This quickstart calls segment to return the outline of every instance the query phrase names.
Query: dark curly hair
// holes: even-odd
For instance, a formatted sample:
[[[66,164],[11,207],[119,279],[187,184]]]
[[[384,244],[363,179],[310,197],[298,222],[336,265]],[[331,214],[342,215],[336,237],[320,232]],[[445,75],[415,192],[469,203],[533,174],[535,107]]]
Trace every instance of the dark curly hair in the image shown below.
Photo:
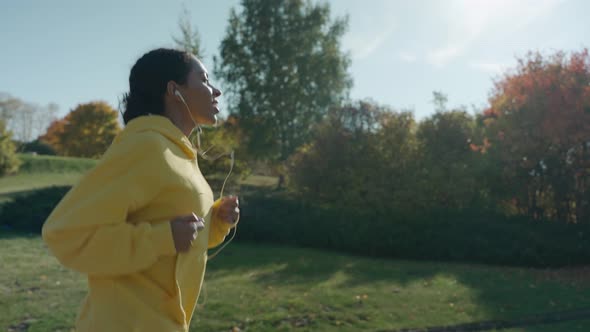
[[[122,103],[124,108],[123,119],[125,124],[137,117],[150,114],[162,115],[164,112],[164,97],[168,82],[173,81],[179,84],[185,84],[187,80],[188,75],[192,68],[193,55],[187,52],[173,49],[159,48],[148,52],[139,58],[132,68],[129,77],[129,92],[124,94]]]

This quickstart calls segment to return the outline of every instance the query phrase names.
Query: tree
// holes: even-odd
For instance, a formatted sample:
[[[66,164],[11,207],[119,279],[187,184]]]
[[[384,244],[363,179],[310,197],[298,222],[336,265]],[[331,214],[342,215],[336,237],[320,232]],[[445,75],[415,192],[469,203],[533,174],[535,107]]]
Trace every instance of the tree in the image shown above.
[[[375,146],[371,144],[371,136],[375,134],[378,124],[378,119],[381,112],[375,105],[365,102],[359,102],[332,108],[325,119],[316,125],[313,132],[313,137],[310,142],[302,146],[289,158],[290,172],[290,185],[306,199],[320,203],[339,204],[346,206],[362,206],[369,201],[367,190],[368,164],[374,164],[376,153]]]
[[[7,128],[13,132],[15,140],[22,143],[30,142],[36,137],[45,131],[47,127],[55,118],[58,108],[57,104],[51,103],[46,106],[41,106],[26,102],[18,98],[13,97],[7,94],[0,94],[0,119],[4,121]]]
[[[489,151],[497,161],[498,167],[497,172],[505,185],[514,189],[513,194],[502,192],[504,200],[513,200],[521,211],[534,217],[542,217],[574,222],[590,219],[590,143],[590,58],[588,49],[569,54],[560,51],[547,57],[537,53],[530,53],[524,58],[519,60],[516,69],[507,73],[497,82],[489,100],[490,105],[481,118],[481,122],[485,125],[489,147],[484,149]]]
[[[397,112],[370,101],[361,101],[330,109],[327,117],[314,128],[312,140],[298,149],[289,159],[290,186],[305,199],[318,203],[365,210],[377,209],[381,210],[393,208],[411,210],[411,205],[415,197],[413,193],[416,144],[415,135],[415,121],[411,112]]]
[[[79,105],[64,118],[53,122],[48,129],[46,133],[40,139],[51,146],[59,155],[96,158],[104,153],[120,130],[117,111],[112,108],[105,102],[92,102]]]
[[[43,107],[39,107],[35,117],[36,118],[33,124],[33,132],[36,133],[32,136],[37,138],[42,135],[51,123],[53,121],[57,118],[57,115],[59,110],[59,106],[55,103],[50,103]],[[30,139],[25,142],[31,141]]]
[[[65,117],[61,119],[58,119],[53,121],[49,126],[45,134],[39,137],[39,141],[48,145],[58,154],[63,154],[66,149],[62,144],[62,140],[66,121]]]
[[[0,93],[0,120],[3,121],[5,126],[9,126],[8,125],[15,115],[16,111],[21,107],[23,102],[21,100],[17,99],[6,93]]]
[[[421,122],[417,132],[417,138],[420,144],[419,168],[416,170],[419,174],[419,190],[423,191],[419,198],[424,200],[424,206],[439,207],[450,209],[461,209],[473,206],[479,197],[479,192],[485,188],[485,182],[479,178],[481,169],[480,156],[472,151],[470,144],[476,135],[476,120],[464,109],[460,108],[449,110],[446,107],[447,96],[439,92],[434,92],[434,101],[436,113]]]
[[[205,57],[204,50],[201,45],[201,39],[197,29],[193,27],[190,21],[190,13],[186,7],[183,7],[183,13],[179,16],[178,26],[181,32],[181,36],[178,38],[173,36],[173,39],[177,46],[183,50],[195,55],[199,58]]]
[[[417,125],[414,115],[411,111],[394,112],[389,110],[382,113],[379,120],[380,128],[373,144],[378,150],[376,154],[378,158],[374,163],[376,170],[369,179],[372,187],[381,188],[375,195],[375,199],[381,199],[381,205],[394,207],[399,210],[414,211],[424,207],[420,205],[422,199],[415,185],[420,181],[419,165],[419,143],[416,137]]]
[[[330,9],[328,4],[315,5],[301,0],[276,1],[272,0],[242,0],[240,13],[232,8],[226,35],[220,47],[220,59],[215,59],[215,75],[223,81],[230,105],[230,112],[238,117],[246,137],[246,147],[255,158],[284,161],[298,147],[309,139],[312,125],[321,120],[331,106],[339,105],[353,83],[347,72],[350,62],[349,56],[340,51],[340,39],[348,26],[346,17],[330,21]]]
[[[20,161],[16,154],[16,148],[11,138],[12,137],[12,133],[6,129],[5,125],[4,120],[0,119],[0,176],[15,173],[18,169],[20,165]]]

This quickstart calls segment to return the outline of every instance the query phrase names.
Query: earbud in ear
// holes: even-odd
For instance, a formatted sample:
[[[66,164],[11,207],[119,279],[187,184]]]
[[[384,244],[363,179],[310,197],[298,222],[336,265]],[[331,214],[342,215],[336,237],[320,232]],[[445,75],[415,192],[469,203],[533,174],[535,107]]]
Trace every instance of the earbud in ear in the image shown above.
[[[182,102],[185,103],[185,101],[181,93],[177,90],[175,90],[174,94],[181,99]]]

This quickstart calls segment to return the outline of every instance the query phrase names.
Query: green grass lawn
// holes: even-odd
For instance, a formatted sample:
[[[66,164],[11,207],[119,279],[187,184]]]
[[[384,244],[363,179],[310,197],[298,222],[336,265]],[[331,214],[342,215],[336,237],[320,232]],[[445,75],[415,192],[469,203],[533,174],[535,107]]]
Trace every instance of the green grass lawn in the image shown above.
[[[590,283],[587,278],[563,271],[547,271],[467,265],[400,261],[363,258],[313,250],[237,243],[229,246],[209,264],[203,293],[191,327],[195,331],[344,331],[371,331],[453,324],[494,319],[509,319],[528,315],[590,306]],[[38,236],[4,234],[0,241],[0,331],[71,331],[79,305],[85,293],[85,278],[64,268],[51,256]],[[558,324],[515,329],[505,331],[590,331],[590,319]]]
[[[543,271],[539,270],[425,262],[416,262],[363,258],[314,250],[239,243],[233,243],[209,263],[203,292],[191,329],[200,331],[372,331],[456,324],[486,320],[506,320],[536,314],[590,307],[590,269]],[[5,233],[0,229],[0,331],[71,331],[86,288],[84,277],[62,267],[48,252],[39,236]],[[31,190],[56,185],[73,185],[91,165],[92,161],[68,158],[29,156],[21,173],[15,176],[0,178],[0,204]],[[514,329],[505,331],[590,331],[590,319],[550,325]],[[271,188],[276,185],[276,178],[253,176],[241,182],[242,186]]]
[[[5,195],[16,194],[22,191],[28,191],[47,187],[57,185],[72,185],[78,181],[82,173],[77,173],[73,172],[71,173],[50,173],[20,174],[12,176],[8,176],[0,178],[0,195]]]

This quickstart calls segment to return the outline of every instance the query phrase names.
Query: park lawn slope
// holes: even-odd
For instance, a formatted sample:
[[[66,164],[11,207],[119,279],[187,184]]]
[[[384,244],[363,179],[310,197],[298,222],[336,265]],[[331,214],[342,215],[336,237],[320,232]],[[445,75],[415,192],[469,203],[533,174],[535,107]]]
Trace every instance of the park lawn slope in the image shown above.
[[[196,331],[229,331],[235,328],[245,331],[364,331],[457,324],[484,320],[511,319],[535,314],[590,307],[590,284],[587,277],[573,277],[565,270],[554,271],[426,262],[417,262],[364,258],[315,250],[252,244],[231,244],[217,257],[209,263],[203,292],[191,326]],[[85,277],[64,268],[49,254],[40,237],[17,234],[4,234],[0,239],[0,310],[0,330],[55,331],[68,331],[72,328],[79,305],[85,293]],[[516,329],[510,331],[590,331],[590,320],[580,320],[560,324]]]

